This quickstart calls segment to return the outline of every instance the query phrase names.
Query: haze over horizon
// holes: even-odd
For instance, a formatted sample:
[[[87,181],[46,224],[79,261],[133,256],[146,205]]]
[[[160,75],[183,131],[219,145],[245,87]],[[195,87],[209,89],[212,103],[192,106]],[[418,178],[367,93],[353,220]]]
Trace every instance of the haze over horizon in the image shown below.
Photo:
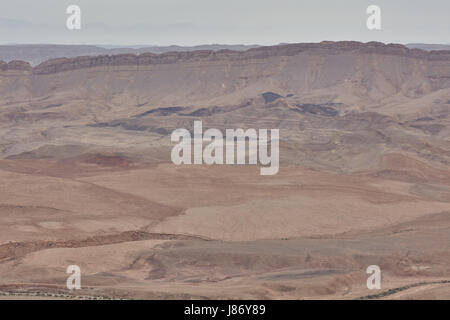
[[[176,45],[189,46],[207,44],[246,44],[273,45],[281,43],[288,43],[351,40],[366,42],[371,41],[378,41],[386,43],[450,43],[443,30],[450,30],[450,20],[446,18],[450,8],[450,2],[441,0],[432,0],[427,2],[399,0],[394,3],[386,0],[370,1],[349,0],[343,5],[330,0],[324,0],[313,2],[285,0],[275,2],[270,0],[238,2],[234,0],[222,3],[199,0],[187,3],[179,0],[155,0],[150,3],[137,0],[124,1],[89,1],[85,0],[71,1],[60,1],[44,0],[34,3],[30,3],[24,0],[18,0],[12,3],[0,3],[0,44],[90,44],[120,46],[138,46],[142,45],[157,46]],[[66,9],[71,4],[80,5],[82,12],[82,29],[70,31],[66,28],[65,22],[67,18]],[[370,31],[366,28],[366,9],[371,3],[381,7],[382,30]]]

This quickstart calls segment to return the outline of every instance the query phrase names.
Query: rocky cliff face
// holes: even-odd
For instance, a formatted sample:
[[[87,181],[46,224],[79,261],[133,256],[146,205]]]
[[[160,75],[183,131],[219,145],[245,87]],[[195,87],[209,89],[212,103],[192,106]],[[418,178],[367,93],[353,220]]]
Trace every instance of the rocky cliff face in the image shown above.
[[[378,104],[381,100],[394,97],[417,97],[450,87],[450,51],[424,51],[394,44],[347,42],[324,42],[307,44],[294,44],[254,48],[243,52],[226,50],[216,51],[205,50],[188,52],[172,52],[160,54],[145,53],[140,55],[129,54],[90,56],[49,60],[33,68],[26,62],[15,61],[0,64],[0,76],[12,71],[23,71],[6,79],[0,89],[6,99],[15,100],[19,91],[29,97],[34,97],[68,93],[81,99],[88,98],[102,103],[114,101],[121,104],[121,97],[138,105],[146,104],[161,107],[189,104],[193,105],[236,104],[265,92],[274,92],[281,95],[314,96],[316,101],[301,101],[306,102],[341,102],[354,108],[370,104]],[[7,87],[11,81],[26,82],[27,86]]]
[[[347,42],[324,42],[308,44],[294,44],[254,48],[243,52],[226,50],[216,51],[206,50],[183,52],[108,55],[53,59],[32,68],[28,63],[20,62],[0,63],[0,129],[3,139],[0,144],[2,157],[57,157],[82,154],[92,149],[114,148],[124,153],[131,153],[140,159],[148,156],[149,135],[166,138],[174,128],[191,126],[194,119],[203,119],[206,127],[226,127],[281,128],[286,150],[284,161],[301,163],[333,170],[371,169],[386,150],[408,152],[428,161],[447,166],[450,162],[445,138],[450,134],[450,51],[425,51],[394,44]]]
[[[450,60],[450,51],[438,51],[428,52],[417,49],[409,49],[405,46],[397,44],[386,44],[374,42],[364,44],[359,42],[343,41],[345,42],[328,42],[304,44],[291,44],[268,47],[263,47],[253,48],[243,52],[239,51],[223,50],[218,51],[208,50],[201,50],[189,52],[171,52],[159,54],[147,53],[138,55],[132,54],[105,55],[90,57],[90,56],[71,58],[64,58],[54,59],[44,62],[33,69],[33,73],[38,74],[46,74],[99,66],[113,66],[128,65],[135,66],[159,64],[168,64],[181,62],[198,61],[244,60],[251,59],[264,59],[276,56],[293,56],[308,51],[312,54],[339,54],[345,52],[350,52],[364,54],[371,54],[392,55],[423,59],[431,61],[443,61]]]

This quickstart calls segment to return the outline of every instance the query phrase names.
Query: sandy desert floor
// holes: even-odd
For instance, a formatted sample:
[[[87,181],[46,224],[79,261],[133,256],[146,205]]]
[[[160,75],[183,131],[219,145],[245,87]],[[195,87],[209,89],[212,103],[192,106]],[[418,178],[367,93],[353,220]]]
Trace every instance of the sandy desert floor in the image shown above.
[[[0,258],[0,298],[95,298],[204,299],[209,298],[230,299],[351,299],[369,296],[373,298],[450,298],[450,200],[443,184],[439,200],[419,184],[390,180],[364,173],[344,175],[291,166],[282,168],[277,176],[259,176],[257,166],[176,166],[172,164],[144,165],[132,167],[77,164],[65,167],[60,162],[41,160],[2,160],[0,164],[1,189]],[[66,267],[75,264],[82,269],[82,290],[70,293],[65,287],[67,276]],[[365,269],[370,265],[379,265],[382,271],[382,290],[367,290]]]

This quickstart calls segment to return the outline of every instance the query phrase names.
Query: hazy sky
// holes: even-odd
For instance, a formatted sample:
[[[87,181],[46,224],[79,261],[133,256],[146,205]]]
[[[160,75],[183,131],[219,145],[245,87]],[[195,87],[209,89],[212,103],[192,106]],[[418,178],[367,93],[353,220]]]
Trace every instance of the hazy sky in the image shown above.
[[[142,45],[189,45],[219,43],[224,44],[276,44],[284,42],[316,42],[324,40],[344,40],[375,41],[405,43],[419,42],[430,43],[450,43],[450,0],[258,0],[59,0],[18,0],[10,1],[2,0],[0,4],[0,43],[36,43]],[[82,13],[82,29],[70,31],[66,28],[66,7],[72,4],[80,5]],[[366,7],[373,4],[381,6],[382,30],[370,31],[366,28]]]

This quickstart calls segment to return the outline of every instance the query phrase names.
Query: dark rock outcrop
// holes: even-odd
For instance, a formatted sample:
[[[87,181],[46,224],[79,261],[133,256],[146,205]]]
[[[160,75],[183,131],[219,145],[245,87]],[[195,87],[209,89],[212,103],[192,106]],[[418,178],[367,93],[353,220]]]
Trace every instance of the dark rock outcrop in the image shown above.
[[[262,98],[263,97],[265,103],[269,103],[274,101],[280,98],[282,98],[282,96],[276,93],[270,92],[266,92],[262,94]]]

